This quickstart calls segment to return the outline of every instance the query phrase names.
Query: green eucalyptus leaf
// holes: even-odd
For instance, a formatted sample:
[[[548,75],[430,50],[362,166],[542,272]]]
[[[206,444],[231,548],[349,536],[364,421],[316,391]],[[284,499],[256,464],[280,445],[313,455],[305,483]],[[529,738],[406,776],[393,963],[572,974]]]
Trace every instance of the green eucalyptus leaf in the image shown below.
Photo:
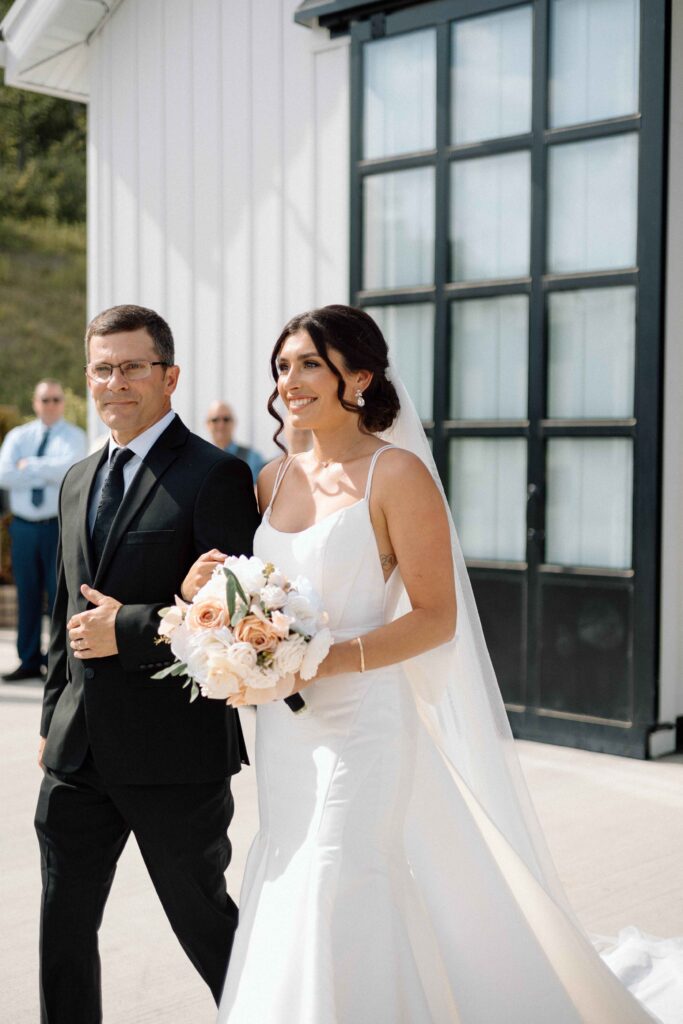
[[[196,682],[192,679],[192,685],[191,689],[190,702],[191,703],[195,701],[199,695],[200,691],[198,686]]]
[[[224,571],[229,580],[233,579],[236,592],[247,606],[249,605],[249,601],[237,577],[232,570],[226,568]]]
[[[238,579],[233,573],[234,578],[237,591],[242,600],[247,608],[249,607],[249,600]]]
[[[226,569],[227,581],[227,600],[229,616],[231,620],[235,613],[236,603],[236,583],[234,574],[227,570]]]
[[[174,662],[170,665],[165,667],[156,673],[151,676],[152,679],[162,679],[167,677],[167,676],[176,674],[175,670],[177,667],[177,663]],[[187,666],[181,666],[184,668]]]
[[[235,611],[233,615],[230,620],[230,623],[233,628],[247,615],[249,610],[247,606],[242,603]]]

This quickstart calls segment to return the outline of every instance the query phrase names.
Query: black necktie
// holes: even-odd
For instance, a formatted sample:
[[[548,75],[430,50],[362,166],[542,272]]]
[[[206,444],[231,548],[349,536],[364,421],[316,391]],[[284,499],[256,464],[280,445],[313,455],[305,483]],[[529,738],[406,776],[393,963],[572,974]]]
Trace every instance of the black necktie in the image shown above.
[[[39,507],[43,504],[45,496],[45,492],[43,487],[31,489],[31,501],[34,507]],[[50,428],[47,428],[43,435],[38,449],[36,453],[36,457],[40,457],[43,456],[47,446],[50,432]]]
[[[123,470],[125,465],[134,454],[131,450],[124,448],[117,448],[111,456],[109,470],[102,490],[92,534],[92,540],[96,563],[99,564],[110,530],[124,495],[124,487]]]

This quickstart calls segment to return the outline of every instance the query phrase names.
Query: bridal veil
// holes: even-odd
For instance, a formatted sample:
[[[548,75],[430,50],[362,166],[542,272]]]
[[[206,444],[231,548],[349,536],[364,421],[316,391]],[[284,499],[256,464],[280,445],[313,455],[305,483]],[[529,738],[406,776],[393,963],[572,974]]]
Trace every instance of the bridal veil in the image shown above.
[[[669,1024],[683,1020],[683,941],[670,939],[668,944],[650,940],[633,929],[618,942],[600,941],[601,956],[574,916],[555,871],[522,774],[510,728],[484,637],[465,563],[448,504],[421,421],[403,383],[392,367],[388,373],[399,395],[401,410],[392,427],[381,435],[384,440],[414,453],[427,465],[443,497],[449,519],[458,601],[457,633],[453,641],[404,664],[427,740],[416,769],[415,792],[407,825],[407,839],[412,871],[419,879],[421,892],[431,893],[429,915],[435,920],[433,948],[435,964],[439,962],[438,915],[449,912],[449,874],[458,870],[457,846],[460,838],[449,823],[462,820],[463,804],[491,865],[491,893],[470,894],[475,909],[466,941],[477,944],[476,903],[482,915],[491,912],[486,899],[498,901],[498,913],[520,915],[543,951],[553,983],[564,987],[578,1019],[589,1024],[643,1024],[654,1019]],[[397,572],[388,585],[387,600],[394,618],[406,613],[411,605]],[[473,962],[495,961],[496,949],[474,951]],[[445,852],[438,865],[433,855],[436,838]],[[453,886],[462,892],[462,878],[452,878]]]

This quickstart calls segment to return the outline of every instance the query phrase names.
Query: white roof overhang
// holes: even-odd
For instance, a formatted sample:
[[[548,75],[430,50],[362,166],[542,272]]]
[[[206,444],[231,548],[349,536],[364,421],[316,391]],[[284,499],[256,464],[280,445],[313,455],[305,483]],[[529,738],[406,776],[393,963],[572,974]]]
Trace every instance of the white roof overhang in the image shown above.
[[[5,68],[5,81],[7,85],[87,103],[89,95],[89,40],[118,4],[115,0],[15,0],[0,26],[4,42],[0,44],[0,62]]]

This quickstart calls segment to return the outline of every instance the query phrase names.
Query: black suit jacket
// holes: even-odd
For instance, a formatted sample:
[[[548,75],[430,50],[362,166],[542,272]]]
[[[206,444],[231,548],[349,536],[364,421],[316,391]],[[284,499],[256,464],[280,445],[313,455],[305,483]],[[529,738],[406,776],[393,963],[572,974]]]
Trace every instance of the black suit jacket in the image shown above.
[[[247,465],[192,434],[176,416],[149,452],[130,485],[115,520],[99,565],[95,565],[88,525],[89,500],[94,479],[107,454],[107,447],[72,467],[64,479],[60,495],[60,535],[57,594],[54,611],[40,735],[47,736],[43,762],[54,770],[68,772],[80,767],[89,746],[104,781],[121,784],[160,784],[216,780],[239,770],[244,748],[237,713],[222,702],[199,698],[190,705],[188,691],[177,676],[155,681],[151,676],[174,659],[168,646],[155,644],[161,607],[170,605],[194,559],[214,546],[230,554],[250,554],[258,517],[251,475]],[[78,661],[69,646],[66,624],[72,615],[89,607],[79,590],[83,582],[123,603],[116,617],[117,656]]]

